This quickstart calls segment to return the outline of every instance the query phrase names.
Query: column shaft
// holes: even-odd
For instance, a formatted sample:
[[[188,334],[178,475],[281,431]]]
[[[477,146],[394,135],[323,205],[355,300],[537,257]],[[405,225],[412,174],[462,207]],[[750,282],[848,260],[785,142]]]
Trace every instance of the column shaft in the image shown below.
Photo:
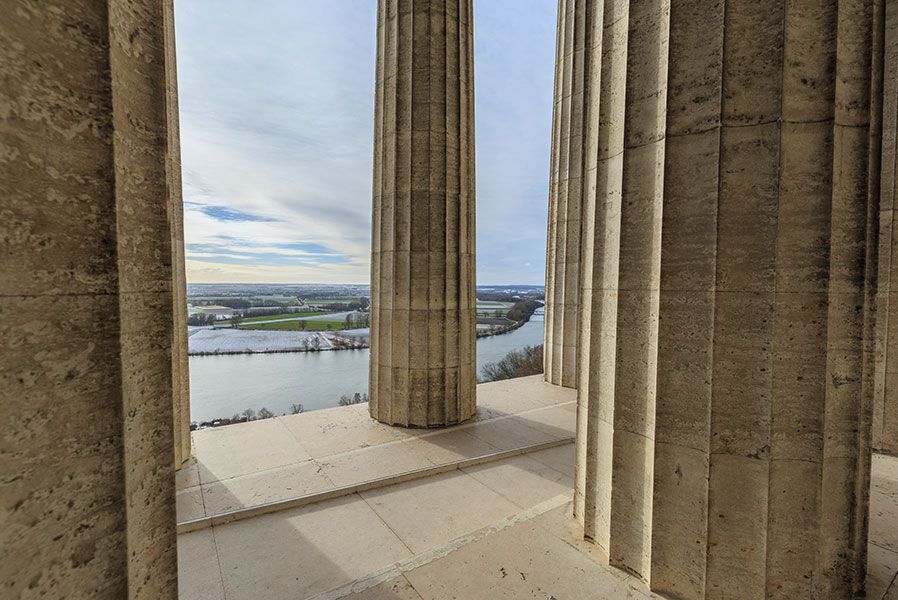
[[[172,345],[173,399],[175,449],[175,465],[178,469],[191,455],[189,387],[189,372],[187,330],[186,276],[185,269],[183,209],[179,131],[178,96],[174,12],[173,0],[165,0],[165,59],[168,141],[168,151],[166,155],[167,185],[172,251],[173,338]]]
[[[622,193],[621,208],[617,338],[613,413],[614,429],[611,498],[610,560],[646,578],[649,571],[655,419],[656,366],[657,362],[661,227],[664,164],[669,13],[669,0],[631,0],[629,13]]]
[[[586,135],[588,109],[584,101],[584,91],[588,84],[589,71],[587,45],[593,34],[588,30],[590,19],[587,13],[592,3],[587,0],[560,0],[558,14],[555,88],[554,94],[552,148],[549,191],[549,210],[547,240],[547,272],[544,359],[545,378],[549,383],[576,388],[577,374],[576,350],[579,333],[578,319],[579,315],[581,240],[581,216],[586,188],[584,184],[584,142]]]
[[[618,272],[619,268],[621,192],[623,176],[624,114],[628,20],[628,3],[624,0],[593,1],[590,6],[592,38],[590,42],[589,125],[587,147],[587,189],[596,191],[587,196],[584,213],[584,243],[582,269],[580,327],[582,336],[578,352],[579,365],[577,435],[578,439],[575,513],[583,524],[586,537],[593,540],[607,552],[609,547],[613,413],[607,399],[614,395]]]
[[[0,400],[13,427],[6,431],[0,455],[4,476],[0,491],[5,513],[0,531],[0,597],[174,599],[177,595],[172,406],[172,296],[171,239],[166,181],[167,119],[162,0],[112,1],[47,6],[15,1],[0,23],[0,148],[0,191],[7,234],[2,237],[0,332],[7,352],[0,364]]]
[[[657,382],[651,564],[651,581],[653,588],[677,598],[703,598],[707,556],[708,482],[714,329],[714,297],[717,251],[717,203],[720,157],[720,112],[722,96],[724,16],[724,4],[716,0],[696,1],[671,0],[663,215],[662,233]]]
[[[597,173],[587,184],[583,262],[576,502],[574,508],[586,536],[606,552],[611,563],[644,577],[656,591],[682,598],[848,598],[863,593],[865,551],[877,256],[883,4],[872,0],[807,5],[768,0],[751,3],[723,3],[700,0],[604,0],[603,46],[591,55],[601,66],[597,85],[587,87],[585,103],[597,118],[588,129],[587,165]]]
[[[476,349],[473,25],[472,0],[445,3],[428,0],[380,0],[378,7],[378,44],[375,129],[372,252],[372,323],[369,398],[371,417],[389,424],[420,427],[448,426],[469,419],[475,413]]]
[[[876,377],[873,417],[872,445],[876,450],[898,456],[898,312],[898,292],[893,287],[893,281],[898,285],[898,262],[895,255],[898,242],[898,222],[895,218],[896,192],[898,181],[898,147],[895,142],[898,137],[898,5],[889,2],[885,7],[885,59],[884,72],[881,198],[880,208],[879,281],[877,300]]]

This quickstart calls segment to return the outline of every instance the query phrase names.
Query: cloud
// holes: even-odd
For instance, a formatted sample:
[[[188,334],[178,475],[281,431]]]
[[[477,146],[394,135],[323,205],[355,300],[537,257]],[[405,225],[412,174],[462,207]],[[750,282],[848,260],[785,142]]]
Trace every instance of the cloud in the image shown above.
[[[274,222],[278,220],[276,219],[259,215],[255,215],[225,206],[205,205],[190,202],[185,204],[186,209],[193,207],[208,216],[219,221],[244,222]]]
[[[376,2],[355,0],[282,0],[260,4],[244,0],[194,0],[176,3],[181,135],[189,281],[325,281],[363,283],[369,278]],[[477,96],[478,283],[541,283],[544,275],[546,214],[556,3],[552,0],[493,0],[475,3]]]
[[[349,265],[354,265],[359,262],[357,258],[338,252],[318,244],[296,243],[266,244],[230,237],[223,237],[216,241],[212,240],[202,244],[190,243],[185,244],[185,255],[188,260],[225,265],[253,265],[261,267],[290,267],[319,268]]]

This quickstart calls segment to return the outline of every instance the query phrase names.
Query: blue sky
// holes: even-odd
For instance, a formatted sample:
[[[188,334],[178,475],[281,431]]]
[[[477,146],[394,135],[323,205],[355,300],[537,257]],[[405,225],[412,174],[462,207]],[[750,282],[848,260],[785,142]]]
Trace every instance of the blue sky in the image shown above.
[[[376,0],[176,0],[177,37],[187,272],[189,282],[367,283],[369,277]],[[475,46],[477,166],[477,283],[541,284],[544,279],[547,199],[556,0],[475,0]]]

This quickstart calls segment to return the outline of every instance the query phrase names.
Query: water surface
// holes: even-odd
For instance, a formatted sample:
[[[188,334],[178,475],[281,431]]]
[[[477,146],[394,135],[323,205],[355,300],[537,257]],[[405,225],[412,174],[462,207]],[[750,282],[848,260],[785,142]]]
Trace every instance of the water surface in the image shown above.
[[[191,420],[198,421],[226,418],[250,408],[257,412],[264,407],[278,415],[291,413],[291,404],[302,404],[306,411],[337,406],[341,396],[367,392],[369,349],[307,353],[283,353],[210,356],[190,356]],[[541,310],[526,324],[510,333],[479,339],[477,343],[478,372],[485,363],[498,361],[513,349],[542,344],[543,330]]]

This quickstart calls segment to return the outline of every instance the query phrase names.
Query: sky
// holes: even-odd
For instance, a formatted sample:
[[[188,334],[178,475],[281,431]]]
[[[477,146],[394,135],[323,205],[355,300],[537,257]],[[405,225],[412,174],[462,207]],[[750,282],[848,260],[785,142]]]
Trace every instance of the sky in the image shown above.
[[[369,283],[376,17],[376,0],[182,0],[175,2],[187,276],[189,283]],[[481,285],[544,283],[556,0],[475,0],[475,109],[477,200],[477,283]]]

